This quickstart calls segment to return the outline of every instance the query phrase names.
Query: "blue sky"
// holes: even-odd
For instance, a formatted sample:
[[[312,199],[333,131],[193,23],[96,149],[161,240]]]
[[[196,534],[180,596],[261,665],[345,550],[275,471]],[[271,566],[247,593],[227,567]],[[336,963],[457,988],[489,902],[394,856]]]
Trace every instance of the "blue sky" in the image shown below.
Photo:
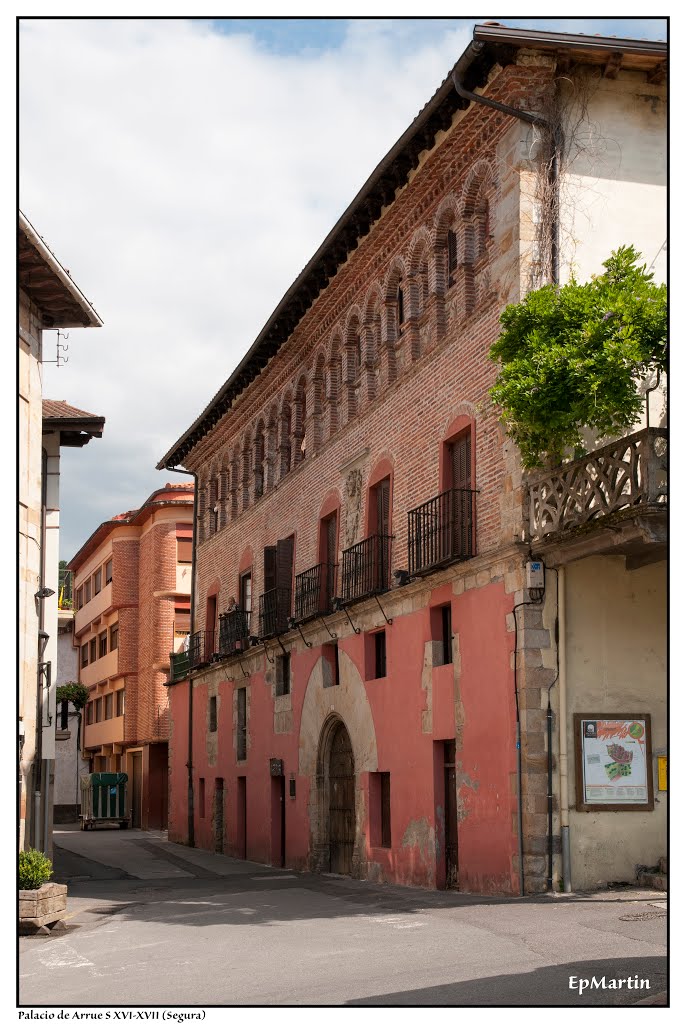
[[[199,414],[248,349],[280,299],[371,172],[431,96],[470,41],[475,20],[497,20],[524,27],[652,38],[664,37],[665,21],[625,19],[514,19],[484,15],[474,19],[181,19],[33,18],[20,25],[20,206],[104,319],[103,329],[71,331],[68,365],[45,367],[44,394],[106,417],[105,436],[82,450],[64,450],[62,464],[61,557],[70,558],[101,521],[138,504],[175,475],[156,472],[155,464]],[[54,358],[55,334],[46,331],[46,359]]]

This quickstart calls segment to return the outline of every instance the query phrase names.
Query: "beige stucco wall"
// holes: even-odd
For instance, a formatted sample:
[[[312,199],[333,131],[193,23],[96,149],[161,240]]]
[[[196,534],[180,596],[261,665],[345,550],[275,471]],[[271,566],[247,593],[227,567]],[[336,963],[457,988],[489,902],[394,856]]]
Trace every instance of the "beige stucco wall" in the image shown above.
[[[573,889],[591,888],[611,881],[635,881],[637,864],[654,865],[667,851],[666,829],[667,793],[657,793],[657,753],[666,753],[666,609],[667,587],[665,561],[627,572],[622,556],[584,558],[566,568],[567,622],[568,726],[571,869]],[[655,802],[654,811],[576,812],[575,771],[573,713],[600,715],[604,713],[633,715],[648,712],[651,716]]]

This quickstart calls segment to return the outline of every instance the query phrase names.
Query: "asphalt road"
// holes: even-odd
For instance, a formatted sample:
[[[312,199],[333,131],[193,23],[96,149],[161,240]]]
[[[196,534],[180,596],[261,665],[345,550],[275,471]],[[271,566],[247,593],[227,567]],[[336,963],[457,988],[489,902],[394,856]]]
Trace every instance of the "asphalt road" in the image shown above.
[[[666,900],[664,894],[639,889],[520,900],[375,885],[340,877],[297,874],[170,844],[163,833],[109,830],[83,833],[65,827],[56,834],[56,879],[69,881],[69,917],[65,932],[20,939],[19,1005],[29,1007],[130,1006],[181,1007],[225,1005],[628,1005],[666,989]],[[644,979],[650,988],[570,988],[570,979]]]

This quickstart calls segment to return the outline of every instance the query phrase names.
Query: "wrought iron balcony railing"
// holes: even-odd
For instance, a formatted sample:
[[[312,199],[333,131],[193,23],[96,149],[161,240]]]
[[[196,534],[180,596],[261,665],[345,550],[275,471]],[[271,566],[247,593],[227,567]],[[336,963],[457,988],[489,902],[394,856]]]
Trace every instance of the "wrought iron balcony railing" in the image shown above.
[[[343,551],[340,585],[340,602],[345,604],[387,591],[390,587],[391,551],[392,536],[388,535],[375,534]]]
[[[190,669],[190,660],[188,651],[182,651],[177,653],[170,653],[170,682],[176,682],[182,680],[188,676]]]
[[[321,563],[295,576],[295,622],[302,622],[317,616],[331,614],[333,602],[336,593],[337,565],[333,563]]]
[[[215,652],[215,632],[204,630],[193,633],[190,637],[188,653],[191,668],[197,668],[202,667],[210,663]]]
[[[260,595],[259,622],[259,636],[263,639],[287,632],[289,628],[288,620],[291,615],[291,591],[284,588],[275,588]]]
[[[532,540],[569,530],[621,510],[667,506],[667,430],[659,428],[647,428],[603,447],[537,478],[529,484],[529,531]]]
[[[250,633],[250,613],[237,607],[230,611],[219,615],[219,657],[229,657],[244,650],[248,645]]]
[[[408,512],[408,554],[410,576],[420,575],[442,564],[472,558],[476,552],[476,491],[465,489],[452,489],[444,492]]]

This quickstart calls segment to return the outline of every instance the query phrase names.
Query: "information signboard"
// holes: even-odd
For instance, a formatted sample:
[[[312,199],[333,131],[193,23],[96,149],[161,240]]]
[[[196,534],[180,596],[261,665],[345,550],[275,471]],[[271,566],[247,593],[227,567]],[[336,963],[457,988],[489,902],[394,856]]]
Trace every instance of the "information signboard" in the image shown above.
[[[653,810],[652,758],[649,715],[612,715],[574,714],[576,766],[577,810]]]

